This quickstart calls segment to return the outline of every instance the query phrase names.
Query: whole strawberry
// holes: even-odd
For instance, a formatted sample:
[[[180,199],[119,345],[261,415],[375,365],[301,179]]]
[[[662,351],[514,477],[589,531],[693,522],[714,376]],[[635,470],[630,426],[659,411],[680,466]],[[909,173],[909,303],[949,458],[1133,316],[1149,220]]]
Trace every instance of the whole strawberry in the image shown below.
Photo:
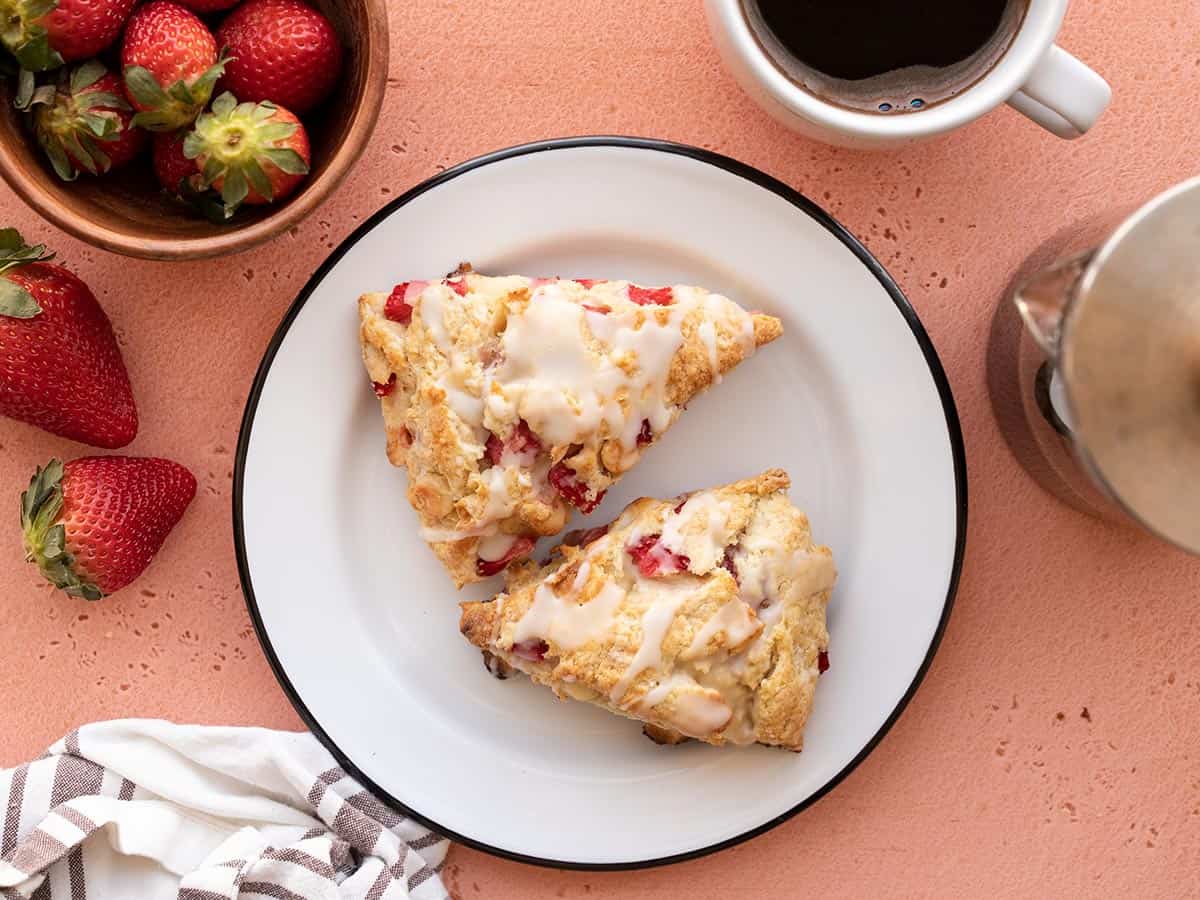
[[[172,131],[190,124],[208,103],[217,80],[223,72],[224,64],[218,57],[215,40],[205,24],[190,10],[170,0],[154,0],[141,8],[130,18],[122,46],[121,55],[126,94],[138,113],[133,120],[135,125],[154,131]]]
[[[183,130],[176,132],[155,134],[153,138],[153,166],[160,185],[169,193],[176,196],[183,195],[185,181],[198,188],[202,176],[198,173],[196,163],[184,155],[184,143],[189,132]]]
[[[235,210],[228,209],[217,191],[207,187],[195,161],[183,154],[189,129],[176,132],[155,134],[153,142],[153,161],[155,173],[161,186],[170,197],[187,205],[204,217],[217,224],[223,224],[229,221]]]
[[[201,115],[184,144],[184,155],[194,160],[198,170],[203,174],[203,184],[219,192],[226,208],[230,214],[244,203],[254,205],[272,203],[291,194],[309,171],[310,155],[309,141],[304,127],[291,112],[272,103],[239,103],[230,93],[224,93],[213,102],[212,111]]]
[[[35,563],[49,582],[69,595],[95,601],[126,586],[145,570],[194,497],[198,483],[185,467],[164,459],[114,456],[81,458],[65,464],[55,458],[35,472],[28,489],[21,495],[21,521],[27,560]]]
[[[217,41],[231,56],[219,89],[227,90],[243,101],[271,101],[301,116],[328,96],[337,83],[341,68],[343,51],[336,32],[327,18],[300,0],[248,0],[228,16],[217,31]]]
[[[46,71],[70,62],[94,57],[115,41],[138,0],[4,0],[0,5],[0,37],[24,69],[31,71]]]
[[[0,413],[73,440],[113,450],[132,442],[138,431],[138,416],[128,377],[110,322],[88,287],[67,269],[48,263],[53,257],[43,245],[27,247],[15,229],[0,229]]]
[[[82,172],[99,175],[123,166],[140,154],[146,143],[146,132],[131,125],[133,112],[124,98],[121,80],[97,61],[91,60],[70,71],[64,70],[56,86],[45,86],[35,91],[31,100],[35,135],[57,174],[64,180],[72,181]]]

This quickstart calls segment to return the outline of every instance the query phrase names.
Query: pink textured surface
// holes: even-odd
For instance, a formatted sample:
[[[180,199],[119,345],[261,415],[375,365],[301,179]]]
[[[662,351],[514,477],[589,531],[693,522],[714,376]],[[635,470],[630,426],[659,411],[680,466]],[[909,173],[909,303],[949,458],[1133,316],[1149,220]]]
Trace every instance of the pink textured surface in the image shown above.
[[[1069,15],[1062,43],[1101,71],[1115,87],[1114,105],[1094,132],[1078,144],[1059,142],[1007,110],[935,143],[877,155],[835,150],[792,136],[749,104],[722,70],[709,42],[698,0],[575,2],[417,0],[392,5],[392,79],[375,143],[337,196],[292,235],[242,257],[192,264],[134,262],[94,251],[44,226],[2,188],[3,221],[49,243],[92,285],[116,322],[145,422],[132,452],[167,455],[191,467],[201,482],[197,500],[150,572],[131,589],[95,606],[51,594],[19,560],[15,499],[34,465],[53,454],[80,455],[82,449],[11,422],[0,423],[0,483],[14,510],[0,567],[0,616],[6,624],[0,664],[0,766],[35,754],[78,722],[120,716],[293,727],[299,724],[261,656],[241,599],[231,542],[230,481],[238,423],[253,371],[277,322],[320,258],[375,209],[408,187],[463,158],[514,143],[564,134],[603,132],[660,136],[712,148],[747,161],[805,191],[864,239],[895,275],[923,318],[950,374],[966,434],[971,480],[971,526],[963,584],[942,649],[910,708],[875,753],[831,795],[775,832],[715,857],[644,873],[567,873],[524,867],[457,847],[450,858],[446,881],[457,898],[602,897],[661,898],[927,896],[1183,896],[1195,888],[1200,862],[1200,563],[1150,539],[1081,517],[1046,496],[1022,473],[1000,440],[985,396],[983,350],[988,314],[1007,275],[1042,236],[1080,217],[1148,196],[1196,171],[1195,112],[1200,86],[1200,5],[1167,0],[1079,2]],[[574,828],[567,810],[541,810]]]

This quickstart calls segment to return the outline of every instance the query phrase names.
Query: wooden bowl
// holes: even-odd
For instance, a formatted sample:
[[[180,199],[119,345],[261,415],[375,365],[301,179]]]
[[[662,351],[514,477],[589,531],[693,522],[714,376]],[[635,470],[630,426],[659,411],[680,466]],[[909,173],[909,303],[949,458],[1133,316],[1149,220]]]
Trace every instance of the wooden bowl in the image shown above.
[[[171,200],[160,188],[148,156],[110,175],[96,178],[85,175],[68,184],[57,178],[24,124],[24,116],[13,109],[8,81],[0,86],[0,174],[23,200],[49,221],[92,245],[126,255],[159,260],[195,259],[235,253],[269,240],[296,225],[331,193],[363,151],[375,126],[386,88],[388,67],[388,30],[386,0],[308,0],[332,20],[345,49],[341,82],[329,100],[304,119],[312,144],[312,170],[298,192],[281,205],[242,208],[230,223],[213,224]]]

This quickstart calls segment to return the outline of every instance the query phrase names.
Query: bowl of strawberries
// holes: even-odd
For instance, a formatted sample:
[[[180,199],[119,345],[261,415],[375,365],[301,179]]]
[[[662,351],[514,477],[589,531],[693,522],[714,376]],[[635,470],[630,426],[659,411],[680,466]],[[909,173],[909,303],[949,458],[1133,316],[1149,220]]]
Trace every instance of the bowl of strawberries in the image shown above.
[[[364,149],[377,120],[387,82],[388,36],[385,0],[0,0],[0,176],[42,216],[81,239],[109,251],[152,259],[196,259],[241,251],[289,230],[329,196]]]

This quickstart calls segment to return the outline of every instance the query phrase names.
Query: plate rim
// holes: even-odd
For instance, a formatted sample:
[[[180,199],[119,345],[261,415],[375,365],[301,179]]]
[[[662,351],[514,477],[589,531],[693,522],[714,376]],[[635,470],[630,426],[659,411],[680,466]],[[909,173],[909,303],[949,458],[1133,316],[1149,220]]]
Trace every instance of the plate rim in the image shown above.
[[[949,380],[933,343],[911,303],[880,261],[830,213],[789,185],[748,164],[713,151],[662,139],[611,135],[591,135],[540,140],[497,150],[469,159],[424,180],[375,211],[333,249],[300,290],[273,333],[254,376],[239,428],[232,491],[232,521],[237,567],[243,595],[259,643],[277,682],[300,718],[344,770],[388,806],[453,841],[503,859],[549,868],[588,871],[626,871],[663,866],[701,858],[758,837],[809,808],[844,781],[879,745],[903,713],[923,681],[937,653],[950,618],[960,580],[966,545],[968,509],[966,452],[960,422]],[[827,230],[856,256],[887,292],[918,343],[942,405],[953,464],[956,516],[955,550],[943,609],[926,654],[906,691],[876,733],[846,765],[809,796],[785,812],[745,832],[703,847],[654,859],[600,863],[550,859],[514,852],[453,831],[406,805],[365,775],[322,727],[298,693],[274,649],[258,607],[247,558],[243,520],[244,477],[250,439],[261,394],[274,361],[295,320],[315,290],[342,258],[362,239],[388,217],[423,194],[474,169],[521,156],[580,147],[624,148],[681,156],[719,168],[783,198]]]

